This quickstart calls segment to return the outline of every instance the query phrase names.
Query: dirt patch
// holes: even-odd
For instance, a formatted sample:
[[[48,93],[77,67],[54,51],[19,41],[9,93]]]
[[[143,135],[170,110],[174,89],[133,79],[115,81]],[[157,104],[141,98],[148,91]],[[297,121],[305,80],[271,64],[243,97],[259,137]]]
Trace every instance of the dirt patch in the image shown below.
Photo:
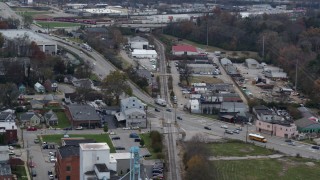
[[[238,151],[245,152],[252,152],[254,149],[250,147],[251,148],[243,148]]]
[[[312,167],[316,165],[312,162],[306,162],[305,164],[310,167]]]
[[[295,162],[289,159],[281,158],[277,160],[282,162],[282,170],[279,174],[279,176],[284,176],[288,169],[292,167],[296,166],[301,163],[297,162]]]

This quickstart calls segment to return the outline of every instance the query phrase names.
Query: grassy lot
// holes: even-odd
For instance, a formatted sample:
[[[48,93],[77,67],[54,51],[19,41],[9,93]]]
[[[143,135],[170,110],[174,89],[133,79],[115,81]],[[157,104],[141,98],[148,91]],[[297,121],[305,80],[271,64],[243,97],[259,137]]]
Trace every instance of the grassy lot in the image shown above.
[[[265,159],[233,161],[215,161],[211,163],[217,168],[218,174],[218,179],[227,180],[231,180],[235,179],[240,180],[269,180],[273,179],[290,180],[298,179],[301,180],[306,179],[311,180],[315,180],[319,179],[320,175],[320,163],[306,159],[301,161],[300,159],[294,158],[283,158],[279,159]],[[307,165],[306,162],[313,162],[309,165]]]
[[[110,138],[108,134],[69,134],[69,137],[82,137],[86,139],[93,139],[98,142],[105,142],[109,145],[110,149],[110,152],[113,153],[115,152],[115,150],[112,143]],[[59,144],[61,143],[61,138],[63,138],[63,134],[57,134],[53,135],[42,135],[42,140],[46,142],[51,142]]]
[[[82,25],[78,23],[64,22],[51,22],[37,21],[37,25],[38,24],[43,27],[55,28],[56,27],[68,27],[78,26]]]
[[[28,15],[32,16],[46,14],[50,14],[48,12],[42,11],[18,11],[17,14],[22,15]]]
[[[12,166],[12,174],[16,174],[18,179],[21,180],[28,180],[25,168],[24,166]]]
[[[258,155],[270,155],[275,153],[271,150],[258,146],[256,146],[252,144],[247,144],[243,142],[237,141],[229,141],[231,142],[216,143],[208,144],[210,150],[214,156],[244,156],[249,155],[253,156]]]
[[[145,159],[158,159],[158,154],[162,154],[163,153],[158,153],[154,152],[153,148],[151,146],[151,139],[149,133],[144,133],[146,134],[141,134],[139,135],[141,139],[143,139],[145,143],[144,147],[145,146],[147,148],[151,155],[152,156]]]
[[[203,82],[213,84],[223,83],[223,81],[222,80],[218,78],[214,78],[211,76],[192,76],[191,81],[191,83]]]
[[[56,112],[56,114],[58,118],[58,125],[53,127],[62,128],[69,127],[71,125],[70,122],[67,117],[65,113],[63,112]]]

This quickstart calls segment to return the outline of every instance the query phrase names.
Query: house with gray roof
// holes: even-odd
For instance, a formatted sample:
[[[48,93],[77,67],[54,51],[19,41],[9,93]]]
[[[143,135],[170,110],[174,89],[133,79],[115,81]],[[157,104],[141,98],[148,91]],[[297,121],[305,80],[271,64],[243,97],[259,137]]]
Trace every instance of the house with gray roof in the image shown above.
[[[248,113],[248,109],[247,105],[246,105],[242,102],[222,102],[220,108],[220,114],[231,114],[235,115],[235,114],[243,116],[247,115],[246,114],[247,111]]]
[[[145,128],[147,125],[145,108],[146,106],[146,104],[142,103],[138,98],[134,97],[130,97],[121,100],[121,112],[114,114],[119,123],[120,121],[125,122],[126,127],[138,127]]]
[[[101,123],[101,119],[97,112],[96,112],[95,108],[89,105],[85,104],[86,105],[80,104],[72,104],[65,106],[66,108],[66,114],[69,120],[73,127],[75,127],[80,126],[89,128],[100,127]]]
[[[58,118],[56,114],[56,113],[51,110],[49,111],[46,113],[45,112],[44,119],[47,125],[52,126],[58,125]]]
[[[13,122],[15,119],[15,117],[13,113],[12,112],[8,112],[4,111],[2,112],[0,112],[0,122]]]
[[[24,125],[31,126],[36,126],[40,124],[42,120],[42,116],[39,114],[35,112],[31,111],[32,112],[26,112],[21,114],[20,117],[20,123]]]
[[[6,163],[0,163],[0,179],[4,179],[2,180],[8,179],[12,179],[13,177],[10,164]]]

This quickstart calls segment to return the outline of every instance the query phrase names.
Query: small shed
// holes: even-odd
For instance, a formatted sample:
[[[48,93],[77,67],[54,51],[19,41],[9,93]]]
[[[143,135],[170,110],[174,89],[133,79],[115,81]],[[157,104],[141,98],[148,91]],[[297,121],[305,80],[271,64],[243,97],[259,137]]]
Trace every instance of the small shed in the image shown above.
[[[45,89],[44,86],[37,82],[34,86],[34,89],[39,93],[45,93]]]

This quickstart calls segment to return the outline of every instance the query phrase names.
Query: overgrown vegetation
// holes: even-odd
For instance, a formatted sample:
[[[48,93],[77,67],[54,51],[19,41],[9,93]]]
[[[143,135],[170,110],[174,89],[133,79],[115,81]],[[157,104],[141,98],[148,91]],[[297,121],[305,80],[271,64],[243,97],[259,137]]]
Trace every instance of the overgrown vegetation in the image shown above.
[[[150,160],[151,159],[162,159],[164,158],[163,149],[163,138],[161,134],[157,131],[151,131],[150,133],[142,134],[140,134],[141,139],[143,140],[145,146],[149,151],[151,154]]]

